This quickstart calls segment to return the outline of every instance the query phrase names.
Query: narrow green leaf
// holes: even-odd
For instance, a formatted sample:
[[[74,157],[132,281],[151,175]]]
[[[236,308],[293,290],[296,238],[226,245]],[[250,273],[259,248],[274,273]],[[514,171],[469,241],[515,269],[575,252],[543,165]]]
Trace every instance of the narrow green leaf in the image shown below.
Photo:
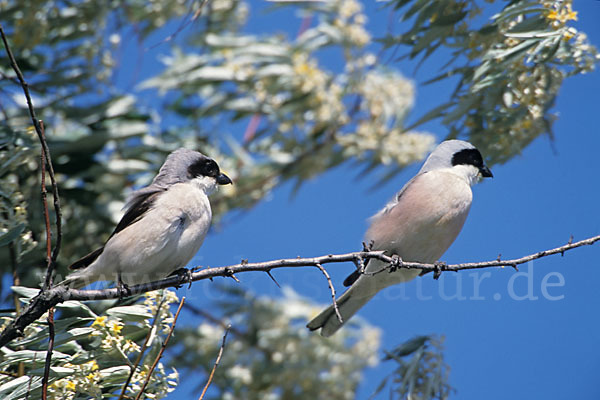
[[[1,235],[0,236],[0,247],[5,246],[17,239],[22,232],[24,231],[25,227],[25,223],[20,223],[6,232]]]

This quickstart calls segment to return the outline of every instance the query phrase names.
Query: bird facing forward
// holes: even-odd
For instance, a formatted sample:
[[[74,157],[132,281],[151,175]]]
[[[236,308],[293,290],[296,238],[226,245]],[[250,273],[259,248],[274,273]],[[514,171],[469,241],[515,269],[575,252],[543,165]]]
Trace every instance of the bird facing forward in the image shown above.
[[[219,185],[232,184],[231,179],[220,171],[219,167],[214,160],[196,151],[181,148],[170,153],[159,172],[150,185],[133,193],[126,204],[124,215],[109,238],[103,246],[73,263],[69,268],[76,271],[59,284],[75,287],[82,287],[96,281],[114,281],[128,285],[141,284],[164,278],[174,272],[183,268],[199,250],[211,224],[212,212],[208,196]]]
[[[371,218],[371,223],[365,235],[365,243],[372,243],[372,250],[383,250],[388,256],[397,255],[403,260],[410,262],[433,263],[437,261],[453,242],[461,230],[469,211],[472,200],[471,186],[479,181],[481,177],[493,177],[492,173],[485,164],[479,151],[470,143],[458,140],[449,140],[443,142],[434,149],[416,176],[412,178],[384,208]],[[350,287],[336,302],[344,323],[371,299],[379,291],[389,286],[414,279],[422,272],[417,269],[402,269],[389,273],[371,274],[386,267],[384,262],[370,258],[363,273],[356,271],[346,278],[344,285]],[[332,305],[308,323],[307,327],[311,330],[321,329],[322,336],[330,336],[344,325],[339,320]]]

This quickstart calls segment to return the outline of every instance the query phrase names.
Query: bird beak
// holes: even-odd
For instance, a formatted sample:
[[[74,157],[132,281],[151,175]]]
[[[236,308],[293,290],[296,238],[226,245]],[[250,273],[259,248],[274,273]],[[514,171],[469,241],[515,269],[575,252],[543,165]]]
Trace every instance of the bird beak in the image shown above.
[[[221,174],[217,176],[216,180],[219,185],[221,185],[232,184],[233,183],[231,179],[226,175],[222,173]]]
[[[484,165],[481,169],[480,167],[480,172],[483,177],[493,177],[493,175],[491,171],[488,167]]]

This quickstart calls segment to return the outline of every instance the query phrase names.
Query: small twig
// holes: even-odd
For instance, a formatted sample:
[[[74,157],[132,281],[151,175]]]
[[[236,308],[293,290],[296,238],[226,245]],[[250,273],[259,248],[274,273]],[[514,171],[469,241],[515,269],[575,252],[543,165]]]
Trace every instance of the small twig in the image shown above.
[[[42,400],[47,400],[47,391],[49,378],[50,368],[54,343],[55,336],[54,315],[54,307],[49,310],[48,318],[47,318],[49,330],[49,340],[44,369],[44,373],[42,381]]]
[[[53,262],[51,252],[51,240],[52,236],[50,223],[50,219],[47,201],[46,178],[46,160],[44,151],[42,151],[40,158],[41,188],[41,195],[42,201],[46,235],[46,264],[47,270],[44,285],[44,290],[47,290],[52,284],[52,278]],[[44,134],[44,126],[42,121],[40,119],[40,126],[42,130],[42,138]]]
[[[147,348],[149,340],[155,327],[157,323],[159,314],[163,304],[164,304],[164,297],[157,306],[152,325],[149,330],[139,354],[134,364],[130,368],[130,373],[125,383],[119,396],[118,400],[122,400],[124,398],[126,390],[136,370],[140,363]]]
[[[25,400],[28,400],[31,390],[31,386],[33,378],[33,375],[31,375],[28,381],[28,384],[26,393]],[[37,351],[33,356],[32,364],[35,365],[37,357]]]
[[[42,147],[42,151],[44,155],[52,185],[55,212],[56,216],[56,238],[55,247],[51,257],[54,263],[58,256],[60,250],[62,238],[62,215],[58,190],[58,186],[56,180],[49,148],[46,141],[44,133],[44,129],[42,121],[37,119],[33,103],[29,91],[29,85],[25,80],[13,54],[1,24],[0,25],[0,34],[11,65],[23,90],[27,103],[30,116],[37,135]],[[48,274],[51,274],[52,271],[48,268]],[[44,289],[50,288],[45,284]],[[49,280],[47,275],[46,282]]]
[[[199,398],[199,400],[203,400],[204,396],[210,385],[214,376],[215,371],[219,364],[223,353],[228,333],[232,325],[228,325],[225,331],[223,336],[221,345],[216,359],[207,381]]]
[[[255,263],[242,263],[230,266],[207,268],[191,273],[191,281],[197,281],[219,277],[230,277],[232,273],[259,271],[263,272],[277,268],[296,267],[314,267],[318,264],[349,262],[353,262],[359,258],[366,260],[371,259],[377,259],[389,265],[373,273],[379,273],[392,267],[393,258],[382,251],[360,252],[334,255],[330,254],[318,257],[282,259]],[[68,300],[82,301],[91,300],[114,299],[119,297],[119,292],[117,288],[98,290],[82,290],[70,289],[63,286],[55,286],[33,298],[18,317],[0,333],[0,347],[4,346],[20,335],[27,326],[36,320],[51,307]],[[530,261],[587,245],[592,245],[600,240],[600,235],[549,250],[510,260],[499,260],[447,265],[441,266],[437,265],[403,261],[402,265],[395,268],[416,269],[426,272],[432,272],[438,269],[442,272],[508,266],[513,267]],[[176,287],[181,284],[181,276],[172,276],[161,280],[129,287],[129,294],[134,295],[168,287]]]
[[[163,343],[159,352],[156,358],[149,371],[142,387],[134,400],[139,400],[144,391],[148,384],[153,372],[157,365],[164,352],[172,334],[175,328],[176,323],[180,312],[185,301],[185,297],[182,297],[178,308],[175,314],[174,319],[169,332]]]
[[[316,264],[316,266],[323,274],[326,277],[328,285],[331,291],[333,307],[337,317],[340,323],[343,324],[344,322],[340,312],[339,313],[338,305],[336,299],[336,293],[330,277],[326,270],[323,268],[321,264]]]
[[[184,21],[180,25],[174,33],[168,36],[159,42],[151,46],[149,49],[153,49],[158,46],[162,44],[166,43],[172,40],[184,29],[190,24],[194,22],[200,15],[205,4],[209,0],[200,0],[200,5],[198,9],[194,13],[191,19]]]

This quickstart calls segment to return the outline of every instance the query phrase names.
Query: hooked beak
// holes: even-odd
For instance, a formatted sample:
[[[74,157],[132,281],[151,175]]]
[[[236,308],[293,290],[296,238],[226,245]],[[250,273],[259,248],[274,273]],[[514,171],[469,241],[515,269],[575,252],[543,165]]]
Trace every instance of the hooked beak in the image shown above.
[[[482,176],[483,177],[487,177],[492,178],[493,176],[492,172],[491,171],[488,167],[484,165],[480,170],[479,170]]]
[[[216,182],[220,185],[232,184],[233,183],[231,179],[226,175],[222,173],[216,177]]]

